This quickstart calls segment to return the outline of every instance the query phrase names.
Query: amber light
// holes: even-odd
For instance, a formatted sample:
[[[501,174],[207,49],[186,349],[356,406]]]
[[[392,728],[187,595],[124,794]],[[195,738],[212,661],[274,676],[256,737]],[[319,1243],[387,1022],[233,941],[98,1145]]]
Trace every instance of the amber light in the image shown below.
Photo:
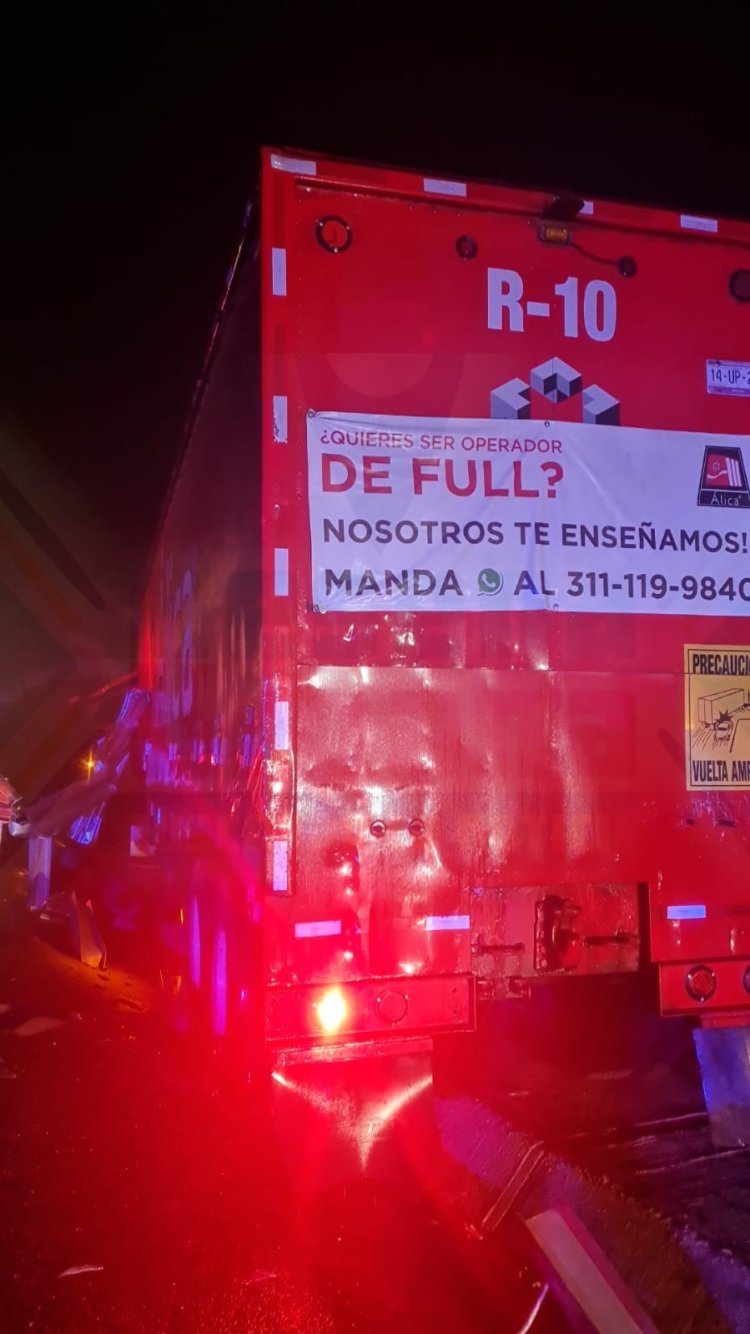
[[[349,1005],[346,998],[340,989],[336,987],[326,991],[316,1003],[315,1007],[320,1025],[324,1032],[330,1035],[339,1031],[344,1024],[349,1014]]]

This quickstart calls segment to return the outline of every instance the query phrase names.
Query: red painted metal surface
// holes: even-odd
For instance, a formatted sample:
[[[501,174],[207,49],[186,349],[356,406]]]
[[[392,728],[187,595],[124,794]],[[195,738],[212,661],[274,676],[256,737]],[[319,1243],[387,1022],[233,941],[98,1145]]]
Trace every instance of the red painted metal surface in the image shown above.
[[[271,364],[265,392],[288,395],[288,443],[267,477],[267,541],[289,545],[294,636],[278,668],[290,694],[297,738],[295,883],[291,917],[307,902],[322,902],[321,917],[343,909],[335,848],[356,852],[359,874],[356,908],[365,929],[380,914],[389,919],[387,959],[378,959],[375,931],[363,966],[398,968],[400,954],[416,957],[420,968],[465,968],[456,939],[443,942],[440,962],[428,958],[415,923],[427,909],[479,918],[469,891],[479,888],[510,913],[526,887],[567,886],[582,915],[580,934],[599,943],[581,956],[597,968],[633,967],[637,959],[636,886],[648,886],[653,959],[750,952],[740,905],[746,866],[746,793],[687,793],[685,785],[683,671],[685,643],[746,643],[742,619],[539,614],[318,616],[311,610],[305,464],[305,414],[310,410],[484,417],[493,387],[558,354],[620,401],[623,425],[743,433],[750,419],[747,400],[705,393],[706,358],[742,359],[750,315],[728,292],[728,275],[746,262],[749,226],[685,220],[667,212],[596,203],[572,225],[576,247],[540,243],[537,228],[548,197],[469,184],[464,198],[425,192],[423,178],[318,161],[315,178],[266,167],[266,246],[286,249],[286,296],[267,296],[266,344]],[[529,297],[546,301],[568,277],[611,279],[618,296],[617,335],[611,341],[565,337],[560,309],[548,320],[527,318],[523,334],[487,328],[487,266],[522,273]],[[352,243],[335,254],[320,245],[315,223],[332,214],[348,224]],[[581,408],[573,399],[555,406],[533,397],[531,417],[568,419]],[[667,919],[670,906],[708,902],[705,918],[679,923]],[[635,259],[638,274],[628,278],[600,260]],[[473,237],[478,255],[467,261],[456,251],[458,237]],[[523,943],[521,972],[534,974],[528,928]],[[416,840],[406,832],[414,817],[424,822],[425,834]],[[379,841],[368,834],[375,818],[387,827]],[[495,973],[513,971],[507,951]],[[623,887],[613,914],[611,884]]]
[[[446,981],[444,977],[404,978],[366,983],[358,982],[340,987],[346,1005],[346,1016],[334,1039],[339,1042],[357,1037],[382,1036],[384,1032],[397,1039],[417,1030],[449,1031],[470,1026],[474,1017],[469,977],[465,975]],[[285,1045],[306,1041],[311,1034],[328,1046],[335,1040],[323,1033],[318,1018],[318,1007],[326,992],[326,988],[303,986],[289,989],[273,988],[268,995],[267,1033],[270,1041]]]
[[[260,711],[265,783],[257,829],[245,818],[242,849],[265,847],[263,952],[275,1033],[301,1038],[299,987],[378,980],[480,978],[502,991],[513,978],[635,968],[648,950],[657,963],[750,956],[744,905],[750,792],[687,792],[685,774],[684,645],[748,643],[743,618],[543,613],[319,613],[312,602],[306,435],[308,412],[488,417],[491,390],[557,355],[620,402],[620,422],[629,426],[742,434],[750,421],[748,399],[706,393],[705,359],[743,360],[750,330],[750,308],[729,295],[729,275],[747,263],[750,225],[591,202],[573,218],[565,245],[539,240],[539,223],[550,196],[488,185],[428,181],[407,173],[266,153],[262,167],[260,405],[236,378],[253,375],[232,309],[166,525],[143,626],[165,699],[160,752],[170,783],[221,793],[235,811],[248,778],[238,761],[245,706]],[[570,279],[611,283],[617,298],[617,337],[604,339],[573,325],[555,289]],[[523,330],[488,328],[488,266],[521,273],[527,299],[550,305],[547,318],[527,316]],[[573,420],[581,399],[554,404],[532,393],[531,418]],[[259,458],[262,462],[260,622],[254,597]],[[419,1010],[424,1032],[445,1024],[445,1005]],[[387,1033],[374,1001],[360,1031]],[[240,303],[251,300],[246,264],[239,277]],[[669,916],[675,906],[694,910],[689,921]],[[473,1021],[469,1004],[455,1025]]]
[[[688,953],[696,947],[690,944],[686,952],[686,961],[662,966],[659,971],[660,1004],[663,1013],[689,1013],[703,1022],[710,1016],[725,1010],[733,1016],[733,1022],[747,1022],[750,991],[750,965],[747,959],[714,958],[697,955],[702,961],[696,965],[692,960],[694,956]],[[698,999],[688,990],[690,977],[696,967],[706,968],[713,978],[715,989],[703,999]]]

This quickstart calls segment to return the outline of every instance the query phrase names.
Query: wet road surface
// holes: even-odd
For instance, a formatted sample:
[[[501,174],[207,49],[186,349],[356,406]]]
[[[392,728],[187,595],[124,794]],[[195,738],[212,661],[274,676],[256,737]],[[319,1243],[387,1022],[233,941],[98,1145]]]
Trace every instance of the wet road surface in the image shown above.
[[[164,1027],[156,993],[137,978],[114,967],[104,974],[84,967],[25,926],[18,912],[20,886],[11,877],[4,900],[0,953],[0,1283],[4,1296],[2,1330],[164,1332],[210,1331],[317,1332],[520,1329],[539,1284],[517,1256],[479,1251],[458,1220],[437,1218],[430,1200],[407,1179],[337,1188],[312,1200],[295,1194],[252,1089]],[[561,1327],[549,1311],[534,1326],[540,1331]]]
[[[530,1146],[539,1143],[538,1166],[512,1202],[508,1219],[563,1203],[576,1209],[663,1331],[741,1329],[750,1298],[745,1261],[750,1230],[750,1182],[742,1155],[711,1162],[697,1076],[687,1033],[642,1024],[633,1043],[615,999],[611,1013],[593,1019],[584,989],[561,1027],[528,1009],[499,1020],[488,1045],[465,1044],[443,1056],[436,1116],[452,1173],[442,1194],[404,1163],[380,1177],[301,1196],[290,1161],[295,1129],[278,1145],[254,1086],[164,1024],[164,993],[113,963],[105,974],[86,967],[60,950],[61,941],[32,930],[23,910],[23,876],[7,869],[0,882],[0,1257],[3,1330],[190,1334],[194,1331],[263,1332],[521,1331],[542,1284],[521,1248],[517,1227],[504,1224],[487,1240],[476,1229]],[[550,1297],[533,1324],[535,1334],[569,1328]],[[665,1133],[634,1128],[648,1117],[674,1117]],[[685,1157],[697,1158],[700,1180],[685,1175]],[[710,1185],[720,1181],[724,1204]]]

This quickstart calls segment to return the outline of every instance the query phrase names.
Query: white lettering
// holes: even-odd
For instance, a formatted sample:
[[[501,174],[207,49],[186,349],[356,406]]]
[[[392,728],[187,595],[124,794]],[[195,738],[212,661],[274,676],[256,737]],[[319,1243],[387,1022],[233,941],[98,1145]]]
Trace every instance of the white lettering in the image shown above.
[[[587,335],[594,341],[610,341],[614,335],[616,323],[616,292],[612,285],[606,281],[594,280],[587,284],[584,294],[584,324]]]
[[[520,274],[512,270],[489,268],[488,273],[488,328],[500,330],[504,328],[504,311],[508,316],[508,327],[513,332],[524,332],[524,316],[521,301],[524,285]]]

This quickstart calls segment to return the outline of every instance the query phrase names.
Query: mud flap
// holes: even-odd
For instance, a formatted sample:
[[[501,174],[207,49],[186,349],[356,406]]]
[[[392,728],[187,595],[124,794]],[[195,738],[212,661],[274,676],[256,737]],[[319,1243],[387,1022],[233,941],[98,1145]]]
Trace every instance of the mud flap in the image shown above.
[[[750,1026],[696,1028],[693,1035],[700,1071],[706,1107],[709,1115],[713,1143],[717,1149],[750,1146]]]

